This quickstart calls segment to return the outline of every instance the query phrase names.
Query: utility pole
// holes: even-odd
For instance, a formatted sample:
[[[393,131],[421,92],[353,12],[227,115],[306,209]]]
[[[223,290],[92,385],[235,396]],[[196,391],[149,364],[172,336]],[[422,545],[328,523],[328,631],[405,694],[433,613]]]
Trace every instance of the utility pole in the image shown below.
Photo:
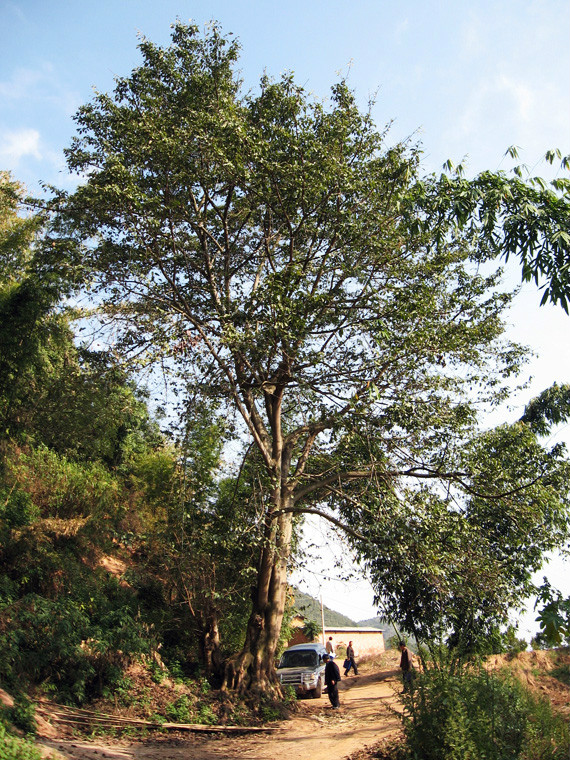
[[[325,644],[325,630],[324,615],[323,598],[322,593],[321,591],[320,597],[321,613],[322,635],[322,642],[324,646]]]

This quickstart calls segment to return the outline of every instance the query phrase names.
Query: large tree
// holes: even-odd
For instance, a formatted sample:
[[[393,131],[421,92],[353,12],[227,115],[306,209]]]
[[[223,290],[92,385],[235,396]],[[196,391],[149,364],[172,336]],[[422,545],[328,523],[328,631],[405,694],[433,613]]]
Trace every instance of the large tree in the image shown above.
[[[202,36],[196,28],[176,24],[170,48],[141,41],[142,65],[117,83],[113,94],[99,94],[77,113],[78,134],[67,154],[69,167],[82,175],[83,182],[72,195],[56,195],[61,237],[53,240],[55,255],[72,235],[78,242],[78,260],[89,269],[103,319],[111,321],[125,351],[177,370],[194,392],[217,398],[240,419],[263,464],[263,536],[244,646],[227,671],[228,686],[266,689],[274,686],[273,665],[286,598],[288,565],[294,517],[304,512],[323,513],[340,523],[336,508],[345,507],[343,523],[354,530],[354,516],[345,509],[372,488],[397,500],[403,480],[450,479],[445,454],[450,439],[464,436],[474,422],[476,403],[501,399],[501,379],[517,371],[523,351],[502,341],[501,314],[511,298],[499,290],[500,271],[489,263],[501,252],[531,257],[535,239],[545,257],[555,254],[562,242],[553,234],[547,194],[540,200],[538,231],[518,212],[530,193],[540,192],[521,183],[516,198],[505,175],[490,175],[467,185],[460,177],[421,178],[419,148],[410,144],[390,145],[343,81],[334,86],[328,105],[313,99],[287,74],[277,82],[263,76],[258,91],[243,95],[235,69],[239,45],[224,38],[215,27]],[[502,235],[501,230],[518,217],[517,234]],[[569,208],[557,195],[558,213]]]

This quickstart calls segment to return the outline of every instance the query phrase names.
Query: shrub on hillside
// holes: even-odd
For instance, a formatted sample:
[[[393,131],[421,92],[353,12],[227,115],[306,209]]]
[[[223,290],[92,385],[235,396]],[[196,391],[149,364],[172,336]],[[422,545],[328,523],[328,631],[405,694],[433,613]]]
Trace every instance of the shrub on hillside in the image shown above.
[[[0,522],[2,525],[2,532],[16,528],[20,528],[34,523],[39,516],[39,510],[33,502],[29,494],[18,488],[13,486],[10,488],[0,488]]]
[[[121,676],[123,666],[133,655],[149,651],[155,644],[152,635],[138,616],[135,608],[123,605],[121,600],[102,595],[99,588],[99,596],[89,608],[78,599],[62,598],[51,600],[36,594],[29,594],[0,610],[0,679],[9,684],[46,684],[64,701],[80,703],[90,696],[101,693],[104,687],[110,685]],[[106,610],[102,609],[105,602],[111,607]]]
[[[15,453],[8,463],[7,481],[14,483],[19,491],[26,493],[44,518],[53,517],[63,519],[109,514],[115,515],[119,507],[120,485],[114,476],[100,463],[90,463],[74,462],[42,445],[36,448]]]
[[[0,760],[45,760],[45,758],[32,742],[15,736],[9,733],[5,726],[0,722]]]
[[[560,717],[554,715],[548,702],[534,697],[520,682],[509,676],[490,674],[481,669],[465,669],[453,674],[442,670],[426,670],[417,678],[411,691],[404,694],[404,730],[409,757],[424,760],[465,760],[469,758],[484,758],[490,760],[566,760],[570,747],[570,736],[568,726]]]
[[[81,642],[87,635],[89,624],[88,618],[73,601],[67,599],[52,601],[34,594],[30,594],[2,611],[0,635],[0,678],[11,685],[22,680],[33,682],[53,681],[69,698],[82,699],[87,681],[93,676],[93,669],[81,647]]]

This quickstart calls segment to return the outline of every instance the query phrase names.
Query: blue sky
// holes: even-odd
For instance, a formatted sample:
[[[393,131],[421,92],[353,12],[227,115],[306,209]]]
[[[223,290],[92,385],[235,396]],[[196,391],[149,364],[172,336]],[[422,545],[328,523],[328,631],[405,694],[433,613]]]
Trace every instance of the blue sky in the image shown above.
[[[510,145],[519,145],[521,159],[540,175],[549,172],[540,159],[548,149],[557,147],[570,154],[570,4],[565,0],[403,0],[396,2],[385,0],[291,0],[281,5],[263,0],[217,0],[193,2],[181,0],[0,0],[0,169],[9,169],[35,193],[41,181],[67,187],[75,181],[66,175],[63,152],[74,132],[72,117],[79,106],[90,99],[94,89],[110,91],[114,77],[127,74],[140,62],[136,36],[141,33],[158,43],[168,44],[171,23],[177,18],[203,25],[213,19],[239,38],[243,50],[240,65],[246,89],[255,88],[264,69],[273,76],[293,70],[298,81],[318,97],[326,99],[331,84],[346,74],[362,105],[375,95],[374,116],[379,126],[393,120],[391,134],[394,141],[412,135],[423,142],[425,169],[438,171],[445,160],[466,161],[470,170],[509,168],[503,153]],[[505,420],[517,417],[528,399],[555,381],[570,382],[569,319],[558,307],[540,307],[536,288],[525,285],[510,316],[510,337],[531,345],[537,357],[528,367],[534,381],[504,409]],[[334,608],[354,604],[346,613],[358,620],[371,615],[370,593],[353,589],[343,603],[343,586],[336,585],[324,601]],[[550,570],[553,582],[568,595],[570,591],[570,575],[560,562]],[[314,593],[329,588],[321,577],[308,588]],[[570,439],[567,429],[557,434]]]
[[[200,26],[216,18],[224,30],[236,34],[242,45],[241,67],[246,88],[255,87],[264,68],[273,76],[292,69],[298,80],[320,97],[326,97],[333,81],[347,73],[363,104],[376,93],[375,117],[380,125],[394,119],[394,140],[416,133],[423,140],[427,168],[438,169],[448,157],[459,162],[466,154],[473,170],[499,167],[506,148],[514,143],[522,148],[522,159],[533,166],[550,147],[570,148],[570,57],[568,51],[570,9],[566,0],[479,0],[475,3],[458,0],[391,2],[384,0],[289,1],[281,6],[263,0],[192,2],[177,0],[98,0],[92,3],[75,0],[0,0],[0,164],[11,169],[32,188],[37,180],[64,182],[62,153],[75,129],[71,117],[79,105],[90,99],[94,88],[105,91],[113,87],[113,76],[126,74],[138,64],[137,35],[142,33],[157,43],[168,43],[172,21],[193,19]]]

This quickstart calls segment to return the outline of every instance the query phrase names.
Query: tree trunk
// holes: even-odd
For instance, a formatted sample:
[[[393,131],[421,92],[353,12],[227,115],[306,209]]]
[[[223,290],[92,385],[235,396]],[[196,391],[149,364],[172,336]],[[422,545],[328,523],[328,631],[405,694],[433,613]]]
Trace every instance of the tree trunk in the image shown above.
[[[200,623],[200,631],[199,642],[201,659],[208,673],[221,681],[223,677],[222,657],[220,647],[219,621],[216,612],[210,611],[205,618]]]
[[[235,689],[241,693],[282,695],[275,673],[275,657],[280,634],[287,596],[287,569],[292,533],[292,514],[279,512],[277,516],[267,517],[265,545],[261,553],[257,584],[252,591],[252,609],[248,622],[243,650],[238,655],[227,663],[226,668],[224,688]],[[288,504],[288,500],[281,500],[281,509]]]

